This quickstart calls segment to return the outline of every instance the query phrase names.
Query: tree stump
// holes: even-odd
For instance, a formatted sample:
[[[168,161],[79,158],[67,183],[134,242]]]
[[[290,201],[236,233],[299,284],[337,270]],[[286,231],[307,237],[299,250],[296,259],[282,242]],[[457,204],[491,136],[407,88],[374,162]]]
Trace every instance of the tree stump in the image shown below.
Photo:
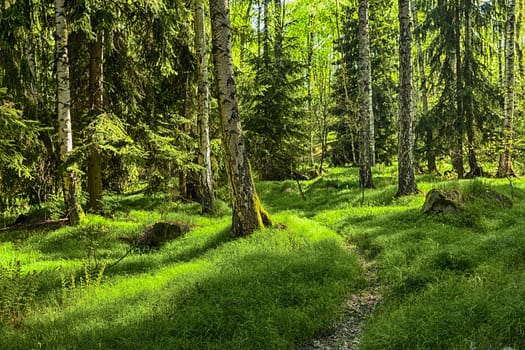
[[[121,237],[121,240],[128,242],[133,247],[140,249],[152,249],[157,248],[167,242],[175,239],[183,235],[189,231],[192,226],[186,223],[174,222],[157,222],[153,226],[147,227],[137,238]]]
[[[463,209],[464,203],[461,194],[458,190],[447,191],[443,191],[436,189],[432,189],[427,195],[422,209],[424,213],[434,214],[441,213],[447,213],[459,211]]]

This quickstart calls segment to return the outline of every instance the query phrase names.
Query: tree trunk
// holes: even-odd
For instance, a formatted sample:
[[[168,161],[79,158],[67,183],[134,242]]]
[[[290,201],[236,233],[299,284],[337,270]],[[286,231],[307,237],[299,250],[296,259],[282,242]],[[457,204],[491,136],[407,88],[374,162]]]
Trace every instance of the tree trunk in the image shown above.
[[[98,30],[96,40],[89,43],[90,62],[89,67],[89,98],[91,117],[95,118],[103,112],[103,42],[104,38],[101,30]],[[88,157],[88,172],[87,170],[88,193],[89,197],[88,204],[90,210],[96,212],[99,207],[99,203],[102,197],[102,158],[97,145],[91,145]],[[93,135],[90,135],[91,141],[93,143],[92,139]]]
[[[514,63],[515,47],[514,43],[515,29],[515,0],[509,0],[508,5],[507,19],[505,41],[505,91],[504,112],[503,135],[503,151],[500,155],[497,176],[502,177],[510,176],[514,175],[512,163],[512,156],[513,130],[514,108],[515,84]]]
[[[456,76],[456,97],[455,95],[456,103],[456,122],[455,120],[456,143],[452,150],[452,164],[460,179],[464,177],[463,154],[463,112],[462,99],[463,101],[462,93],[463,89],[461,75],[462,70],[461,49],[461,30],[462,26],[461,21],[461,0],[456,0],[455,5],[455,44],[456,48],[455,52]]]
[[[213,176],[211,164],[210,130],[209,125],[209,90],[207,60],[207,50],[205,25],[204,4],[203,0],[195,0],[194,16],[195,34],[195,42],[197,63],[198,83],[198,117],[197,124],[199,136],[199,164],[203,168],[200,172],[200,192],[202,211],[204,213],[213,213],[216,207],[215,198],[213,191],[212,178]]]
[[[425,60],[421,43],[421,36],[418,21],[417,9],[415,0],[411,0],[412,12],[412,17],[414,25],[416,29],[416,36],[415,34],[420,80],[421,97],[422,105],[422,112],[424,117],[427,117],[429,111],[428,102],[427,83],[425,71]],[[424,130],[425,138],[425,148],[428,172],[429,173],[437,173],[436,159],[433,147],[433,132],[431,127],[427,125]]]
[[[359,0],[359,94],[359,119],[361,124],[360,165],[360,184],[362,188],[374,188],[371,167],[374,162],[374,139],[373,122],[372,97],[371,71],[369,33],[368,18],[368,0]]]
[[[414,142],[413,125],[414,113],[412,95],[413,91],[412,82],[412,26],[410,12],[410,0],[399,0],[399,24],[400,28],[399,45],[399,105],[398,128],[398,187],[397,196],[409,195],[417,192],[414,170],[413,146]]]
[[[464,47],[465,54],[464,64],[465,74],[465,85],[467,88],[464,94],[463,107],[465,115],[466,124],[467,140],[469,171],[466,177],[471,178],[477,177],[482,175],[482,170],[477,161],[476,148],[476,142],[474,126],[473,103],[472,90],[474,86],[471,63],[474,59],[472,49],[472,25],[470,13],[470,8],[465,8],[465,49]]]
[[[232,57],[230,37],[230,22],[228,4],[228,0],[209,0],[212,28],[212,34],[213,52],[219,109],[222,122],[223,140],[227,167],[233,198],[232,234],[236,237],[247,235],[260,228],[273,225],[269,215],[263,208],[256,191],[250,170],[237,102],[235,82],[233,72]]]
[[[66,217],[69,218],[70,224],[75,225],[79,223],[82,213],[77,196],[77,176],[74,170],[69,170],[68,162],[73,148],[72,127],[70,108],[71,103],[70,92],[69,64],[67,47],[68,39],[67,21],[65,13],[65,7],[64,0],[56,0],[55,5],[56,35],[57,69],[57,79],[58,121],[58,131],[60,147],[60,157],[62,164],[65,168],[63,174],[63,179],[64,201],[66,212]]]

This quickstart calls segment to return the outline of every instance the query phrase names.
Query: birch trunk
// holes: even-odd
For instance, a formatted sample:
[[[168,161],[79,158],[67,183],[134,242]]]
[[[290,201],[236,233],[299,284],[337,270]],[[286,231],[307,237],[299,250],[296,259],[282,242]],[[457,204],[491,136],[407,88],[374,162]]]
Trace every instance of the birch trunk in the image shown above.
[[[196,56],[197,60],[198,88],[198,107],[197,126],[199,137],[199,163],[202,167],[200,174],[200,192],[202,211],[204,213],[213,213],[216,207],[212,181],[211,153],[210,142],[209,113],[209,91],[207,59],[207,50],[205,26],[204,4],[203,0],[195,0],[194,16]]]
[[[103,52],[104,38],[102,33],[99,29],[96,40],[89,44],[90,63],[89,66],[89,100],[92,119],[103,112]],[[102,158],[97,145],[91,145],[88,157],[87,186],[89,198],[88,203],[90,211],[97,211],[99,207],[99,203],[102,197],[103,186],[102,185]]]
[[[231,186],[233,203],[232,234],[236,237],[247,235],[258,229],[272,224],[269,214],[263,208],[256,192],[249,165],[237,102],[235,82],[233,72],[232,57],[230,37],[230,22],[228,4],[228,0],[209,0],[212,28],[213,52],[219,109],[222,122],[223,141],[226,159],[227,168]]]
[[[497,176],[502,177],[510,176],[514,175],[512,163],[513,124],[514,114],[515,80],[514,67],[515,45],[514,43],[515,39],[515,0],[509,0],[508,5],[507,19],[505,39],[505,89],[504,112],[503,135],[503,151],[500,155]]]
[[[80,222],[81,209],[78,203],[77,192],[76,188],[77,180],[76,174],[73,170],[69,170],[68,162],[73,148],[72,127],[70,109],[71,102],[70,93],[69,66],[67,46],[68,42],[67,20],[66,20],[64,0],[56,0],[55,5],[56,35],[57,69],[57,87],[58,133],[60,145],[60,157],[62,164],[65,168],[63,174],[63,186],[66,215],[72,225],[76,225]]]
[[[414,114],[412,92],[413,94],[412,75],[412,25],[410,13],[410,0],[399,0],[399,24],[400,28],[399,41],[399,104],[398,127],[398,187],[397,196],[409,195],[417,192],[414,170],[413,146],[414,142],[413,124]]]
[[[371,168],[374,162],[374,140],[372,98],[371,70],[368,16],[368,0],[359,0],[359,11],[358,13],[359,19],[359,97],[358,107],[359,119],[361,124],[360,165],[360,184],[362,188],[374,188]]]

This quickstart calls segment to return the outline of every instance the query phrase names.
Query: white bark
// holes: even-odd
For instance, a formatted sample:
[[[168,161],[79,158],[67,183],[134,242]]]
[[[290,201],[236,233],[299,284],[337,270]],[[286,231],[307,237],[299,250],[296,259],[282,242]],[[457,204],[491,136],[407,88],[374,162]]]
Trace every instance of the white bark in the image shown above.
[[[211,155],[209,120],[209,94],[207,50],[205,25],[204,4],[203,0],[195,0],[194,7],[195,45],[196,49],[198,80],[198,118],[197,123],[199,134],[199,163],[203,168],[200,174],[201,199],[202,211],[206,213],[212,213],[215,209],[215,199],[213,191],[212,178]]]
[[[505,89],[504,112],[503,135],[503,151],[500,156],[497,175],[501,177],[513,175],[512,158],[513,128],[513,123],[515,107],[515,74],[514,70],[515,48],[515,32],[516,28],[515,19],[516,15],[515,10],[516,4],[515,0],[508,0],[508,6],[505,41]]]
[[[359,0],[359,9],[358,13],[359,19],[359,95],[358,110],[361,127],[360,162],[360,171],[361,187],[369,188],[373,186],[371,167],[374,163],[375,159],[374,132],[374,121],[372,105],[372,93],[371,70],[369,29],[368,18],[368,0]]]
[[[230,24],[228,4],[228,0],[209,0],[212,25],[213,52],[219,109],[222,122],[223,142],[227,166],[233,197],[233,207],[232,232],[234,236],[241,236],[249,234],[260,227],[271,226],[271,219],[262,206],[257,195],[250,170],[237,102],[235,81],[233,73],[232,54],[230,38]]]
[[[68,34],[64,0],[56,0],[55,5],[56,35],[57,69],[58,128],[58,132],[60,145],[60,158],[63,164],[68,161],[73,149],[73,140],[70,109],[71,100],[70,94],[69,66],[67,45],[68,41]],[[67,218],[68,216],[71,224],[76,224],[79,222],[80,212],[77,199],[76,188],[76,174],[71,170],[66,169],[63,174],[64,198]]]

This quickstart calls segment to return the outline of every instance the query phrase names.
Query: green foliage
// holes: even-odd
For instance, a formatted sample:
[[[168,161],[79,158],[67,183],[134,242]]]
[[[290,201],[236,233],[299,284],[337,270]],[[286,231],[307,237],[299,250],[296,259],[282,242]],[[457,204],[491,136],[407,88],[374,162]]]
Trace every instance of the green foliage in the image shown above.
[[[6,264],[0,264],[0,321],[10,324],[16,327],[20,326],[29,309],[34,306],[34,302],[35,296],[39,288],[38,281],[38,273],[34,271],[27,272],[23,271],[21,261],[17,260],[15,261],[10,261]]]

